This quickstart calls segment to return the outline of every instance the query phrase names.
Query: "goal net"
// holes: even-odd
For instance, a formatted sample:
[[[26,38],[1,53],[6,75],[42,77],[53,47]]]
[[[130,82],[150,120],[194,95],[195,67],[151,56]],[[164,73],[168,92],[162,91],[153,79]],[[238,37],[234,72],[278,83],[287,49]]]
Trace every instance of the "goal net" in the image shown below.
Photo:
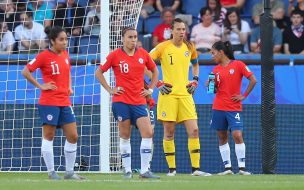
[[[16,39],[16,32],[17,24],[23,25],[20,30],[23,36],[31,29],[26,29],[25,22],[32,22],[27,13],[25,19],[21,15],[25,12],[31,11],[33,21],[44,27],[49,23],[58,24],[65,27],[70,34],[68,50],[70,54],[72,69],[72,84],[74,93],[71,97],[77,123],[79,137],[75,170],[88,171],[115,172],[121,170],[121,160],[119,152],[119,141],[117,125],[111,114],[111,96],[101,87],[94,74],[99,64],[103,62],[109,52],[121,46],[121,31],[126,26],[136,27],[143,0],[114,0],[104,1],[80,0],[73,2],[79,5],[73,8],[67,8],[67,3],[74,0],[60,1],[47,0],[43,1],[29,1],[25,3],[18,3],[14,4],[8,0],[0,0],[0,6],[5,6],[13,4],[14,16],[0,20],[1,32],[5,23],[14,35],[15,41],[12,51],[1,52],[0,61],[0,171],[47,171],[41,155],[42,128],[37,108],[37,104],[41,91],[25,80],[21,73],[25,65],[39,53],[48,47],[40,44],[34,44],[38,39],[31,35]],[[54,142],[55,169],[61,171],[65,169],[63,149],[65,138],[61,130],[56,130]],[[111,85],[115,84],[111,71],[104,75]],[[30,45],[26,51],[21,51],[24,38],[26,38]],[[32,74],[42,84],[42,79],[40,69]],[[39,40],[43,42],[43,35],[39,34]]]

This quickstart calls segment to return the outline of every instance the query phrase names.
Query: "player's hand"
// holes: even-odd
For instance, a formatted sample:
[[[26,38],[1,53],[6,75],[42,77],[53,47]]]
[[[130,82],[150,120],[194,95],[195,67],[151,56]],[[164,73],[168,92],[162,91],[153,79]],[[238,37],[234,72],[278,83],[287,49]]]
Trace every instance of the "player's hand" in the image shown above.
[[[151,97],[152,98],[147,98],[147,103],[150,110],[155,106],[155,100]]]
[[[56,83],[54,81],[50,81],[52,82],[45,83],[40,86],[40,89],[43,90],[56,90],[57,88]]]
[[[198,83],[196,80],[194,80],[190,82],[186,87],[189,94],[194,94],[195,90],[197,89]]]
[[[125,91],[123,87],[114,87],[116,88],[112,88],[110,91],[110,94],[115,95],[120,95],[124,93]]]
[[[71,88],[69,88],[68,93],[70,95],[74,94],[73,93],[73,89]]]
[[[148,89],[143,88],[140,94],[142,96],[146,97],[147,96],[151,96],[152,95],[152,91]]]
[[[241,95],[233,95],[231,98],[232,101],[237,102],[241,101],[245,99],[245,96]]]
[[[159,80],[156,86],[157,86],[157,87],[161,93],[162,95],[169,94],[172,92],[172,88],[173,86],[171,84],[163,82],[164,81]]]

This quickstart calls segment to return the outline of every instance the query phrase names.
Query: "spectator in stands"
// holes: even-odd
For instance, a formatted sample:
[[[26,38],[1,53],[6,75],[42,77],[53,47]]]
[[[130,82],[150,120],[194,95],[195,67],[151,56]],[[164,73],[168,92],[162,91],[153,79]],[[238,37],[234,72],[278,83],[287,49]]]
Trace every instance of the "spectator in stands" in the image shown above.
[[[221,35],[221,31],[218,25],[214,23],[213,22],[211,9],[207,7],[205,7],[200,10],[201,19],[201,23],[198,24],[193,27],[191,35],[191,41],[195,44],[196,48],[197,51],[201,53],[208,53],[211,49],[212,45],[217,41],[221,40],[220,35]]]
[[[304,0],[297,0],[297,3],[295,7],[294,4],[294,0],[289,0],[288,13],[289,17],[290,16],[292,11],[294,10],[298,10],[301,11],[301,12],[304,17]]]
[[[174,13],[171,9],[165,8],[161,14],[161,18],[163,22],[156,27],[152,34],[153,38],[152,39],[152,46],[154,47],[161,42],[165,41],[166,40],[170,39],[171,35],[171,25],[174,19]]]
[[[18,25],[15,30],[15,38],[18,42],[18,49],[20,53],[36,53],[40,51],[45,49],[47,47],[46,38],[47,37],[44,31],[44,29],[43,25],[34,21],[33,20],[32,16],[32,12],[26,11],[27,12],[22,12],[20,15],[20,19],[22,23],[22,24]]]
[[[226,8],[222,7],[221,2],[220,4],[220,0],[207,0],[207,7],[211,9],[213,18],[213,22],[214,22],[220,27],[222,27],[224,21],[226,16],[227,11]]]
[[[227,13],[226,16],[224,23],[223,40],[226,41],[230,41],[230,42],[235,53],[241,53],[248,52],[248,48],[247,46],[247,50],[244,50],[247,42],[249,34],[250,36],[251,30],[249,25],[246,21],[242,20],[241,21],[239,10],[236,8],[230,8]]]
[[[88,12],[85,22],[84,29],[85,34],[90,35],[99,35],[100,31],[100,19],[101,21],[100,14],[101,16],[100,9],[100,0],[96,1],[93,7],[94,7],[93,9]]]
[[[11,0],[0,0],[0,20],[5,22],[7,25],[9,31],[14,31],[14,29],[19,23],[20,25],[19,18],[19,14],[16,13],[15,6]]]
[[[260,45],[260,26],[256,26],[252,31],[250,39],[250,48],[252,53],[259,53],[261,52]],[[275,26],[275,22],[274,21],[273,36],[273,46],[274,44],[273,51],[275,53],[280,53],[282,45],[282,33],[280,29]]]
[[[231,8],[234,7],[240,10],[242,9],[245,3],[245,0],[220,0],[221,3],[223,7],[227,8]]]
[[[302,24],[303,20],[303,16],[301,11],[297,9],[296,9],[291,12],[291,19],[292,25],[287,28],[286,29],[283,33],[283,37],[284,51],[286,54],[304,54],[304,25]]]
[[[14,46],[15,42],[15,39],[11,31],[8,30],[8,27],[6,23],[4,22],[0,22],[0,54],[11,54],[13,51]]]
[[[159,12],[163,12],[165,8],[167,8],[174,12],[174,13],[176,12],[180,12],[181,10],[181,1],[179,0],[156,0],[156,6]]]
[[[60,8],[59,8],[55,11],[54,26],[63,26],[66,30],[68,35],[76,36],[80,36],[82,34],[82,30],[85,17],[85,9],[77,4],[76,5],[75,0],[66,0],[66,4],[63,4],[58,7],[62,7]]]
[[[48,1],[40,0],[30,0],[27,5],[27,10],[33,12],[33,20],[43,25],[45,26],[43,27],[51,26],[53,17],[54,17],[53,12],[51,5]]]
[[[155,7],[154,9],[155,4],[155,0],[144,0],[143,7],[142,5],[141,13],[140,15],[144,18],[146,18],[151,14],[155,12]]]

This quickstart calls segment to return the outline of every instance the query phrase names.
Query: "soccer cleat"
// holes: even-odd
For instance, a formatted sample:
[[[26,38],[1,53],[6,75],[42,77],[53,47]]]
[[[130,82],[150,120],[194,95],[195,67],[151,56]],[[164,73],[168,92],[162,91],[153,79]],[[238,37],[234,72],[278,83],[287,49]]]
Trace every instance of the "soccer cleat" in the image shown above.
[[[169,177],[174,177],[176,174],[176,170],[169,170],[169,171],[166,175]]]
[[[209,173],[198,170],[196,170],[190,175],[195,176],[211,176],[211,174]]]
[[[233,175],[234,174],[232,170],[231,169],[227,169],[229,170],[226,170],[217,174],[218,175]]]
[[[239,170],[239,173],[237,174],[242,175],[251,175],[253,174],[249,172],[244,170]]]
[[[125,179],[129,179],[133,178],[132,172],[126,172],[125,174],[124,172],[123,178]]]
[[[160,179],[160,177],[155,175],[150,171],[148,171],[144,173],[139,175],[140,178],[146,178],[149,179],[147,178],[154,179]]]
[[[52,171],[48,173],[48,178],[52,180],[61,180],[61,177],[54,171]]]
[[[77,174],[73,171],[66,171],[64,177],[64,179],[69,180],[83,180],[86,178],[84,177],[83,177]]]

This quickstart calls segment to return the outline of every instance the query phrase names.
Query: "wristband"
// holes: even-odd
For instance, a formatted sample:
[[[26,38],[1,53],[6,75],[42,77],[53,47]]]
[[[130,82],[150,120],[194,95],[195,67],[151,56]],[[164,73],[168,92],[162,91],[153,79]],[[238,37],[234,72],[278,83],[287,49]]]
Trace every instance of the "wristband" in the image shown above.
[[[197,76],[193,76],[193,80],[199,81],[199,77]]]
[[[149,92],[153,93],[153,89],[149,88],[148,91],[151,91]]]
[[[249,95],[246,91],[243,95],[245,98]]]

